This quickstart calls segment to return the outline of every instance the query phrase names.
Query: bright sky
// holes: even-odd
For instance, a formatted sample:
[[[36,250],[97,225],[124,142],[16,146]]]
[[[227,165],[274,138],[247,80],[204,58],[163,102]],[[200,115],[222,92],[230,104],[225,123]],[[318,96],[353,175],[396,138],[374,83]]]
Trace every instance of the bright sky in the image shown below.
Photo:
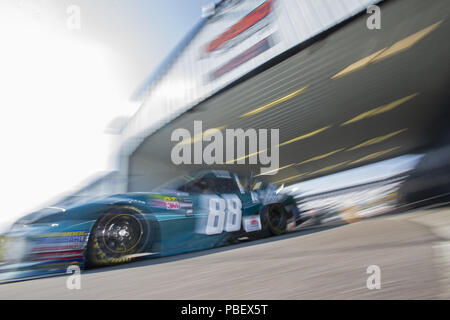
[[[136,0],[1,0],[0,5],[0,141],[1,145],[0,170],[1,225],[76,187],[95,173],[113,169],[115,164],[113,154],[116,136],[106,134],[105,130],[114,118],[132,115],[138,106],[128,100],[132,93],[200,18],[202,5],[211,1],[195,0],[184,1]],[[70,5],[76,5],[80,10],[80,30],[68,29],[68,21],[73,22],[73,11],[67,12]]]

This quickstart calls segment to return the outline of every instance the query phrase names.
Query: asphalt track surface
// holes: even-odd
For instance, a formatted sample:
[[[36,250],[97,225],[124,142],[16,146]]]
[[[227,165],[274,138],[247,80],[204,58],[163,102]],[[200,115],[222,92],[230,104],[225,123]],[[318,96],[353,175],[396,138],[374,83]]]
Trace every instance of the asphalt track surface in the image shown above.
[[[404,214],[384,216],[345,225],[297,231],[285,235],[216,249],[164,258],[143,260],[124,265],[82,272],[80,290],[69,290],[66,286],[67,276],[25,281],[0,285],[0,299],[446,299],[450,297],[449,285],[450,275],[450,209],[435,209],[417,211]],[[381,289],[369,290],[366,285],[368,265],[378,265],[381,270]]]

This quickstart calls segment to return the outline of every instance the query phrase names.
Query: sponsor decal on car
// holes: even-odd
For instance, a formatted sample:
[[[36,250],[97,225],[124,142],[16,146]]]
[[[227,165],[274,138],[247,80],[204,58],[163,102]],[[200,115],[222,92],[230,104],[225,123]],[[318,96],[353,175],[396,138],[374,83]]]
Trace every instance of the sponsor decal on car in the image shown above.
[[[86,231],[76,231],[72,232],[48,233],[36,235],[32,240],[31,260],[36,261],[70,260],[78,260],[84,258],[84,249],[88,239],[89,233]]]
[[[176,201],[167,201],[165,202],[166,208],[167,209],[172,210],[176,210],[180,209],[180,203]]]
[[[70,237],[85,236],[89,233],[86,231],[75,231],[71,232],[55,232],[38,234],[36,237],[41,238],[61,237]]]
[[[182,208],[191,208],[193,205],[191,200],[189,199],[184,199],[172,196],[167,196],[161,195],[151,194],[147,196],[151,199],[149,203],[149,204],[154,207],[161,208],[169,210],[178,210]]]
[[[260,217],[259,215],[255,215],[253,216],[244,217],[243,219],[243,223],[244,229],[246,232],[251,232],[261,230],[262,228]]]

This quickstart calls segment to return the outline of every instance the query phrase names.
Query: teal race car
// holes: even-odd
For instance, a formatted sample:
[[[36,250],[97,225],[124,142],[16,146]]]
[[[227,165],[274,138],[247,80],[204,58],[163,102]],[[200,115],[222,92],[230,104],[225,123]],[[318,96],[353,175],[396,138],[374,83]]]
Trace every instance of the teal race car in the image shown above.
[[[69,266],[76,265],[83,268],[124,263],[140,257],[152,257],[165,256],[212,248],[240,241],[285,233],[289,224],[294,226],[299,214],[294,198],[279,192],[275,186],[251,178],[241,177],[231,172],[222,170],[206,170],[192,173],[172,180],[151,192],[126,193],[86,199],[43,209],[25,216],[17,221],[8,233],[1,238],[1,249],[0,281],[22,278],[29,278],[58,273],[65,272]]]

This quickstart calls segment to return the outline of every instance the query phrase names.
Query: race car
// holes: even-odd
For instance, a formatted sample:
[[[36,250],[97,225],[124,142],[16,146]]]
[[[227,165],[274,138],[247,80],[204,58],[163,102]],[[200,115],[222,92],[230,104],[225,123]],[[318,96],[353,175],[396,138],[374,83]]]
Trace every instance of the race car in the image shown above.
[[[204,170],[182,176],[170,181],[151,192],[140,192],[112,195],[82,200],[55,207],[48,207],[25,216],[17,221],[3,239],[3,263],[0,267],[0,280],[33,277],[67,271],[68,266],[76,265],[82,268],[123,263],[139,257],[159,257],[218,247],[234,242],[285,233],[289,223],[293,223],[298,215],[298,210],[292,197],[283,194],[276,186],[246,177],[242,178],[232,172],[221,170]]]

